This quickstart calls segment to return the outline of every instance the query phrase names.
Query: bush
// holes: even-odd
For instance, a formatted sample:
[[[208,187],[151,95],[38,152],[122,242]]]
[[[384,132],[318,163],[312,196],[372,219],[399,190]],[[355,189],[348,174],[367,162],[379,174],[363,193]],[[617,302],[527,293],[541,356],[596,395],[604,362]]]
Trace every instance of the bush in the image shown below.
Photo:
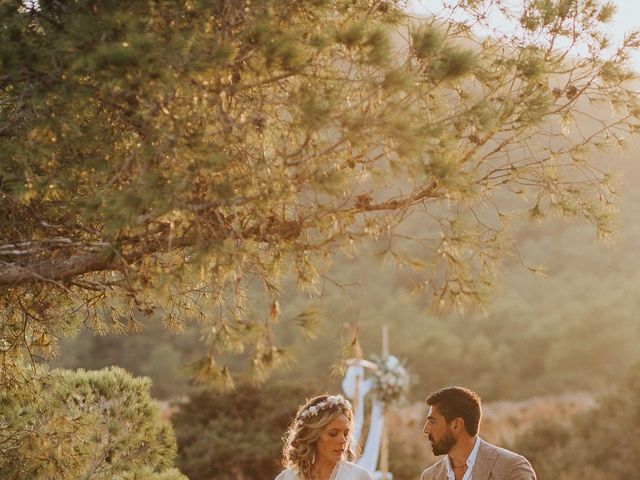
[[[273,480],[281,468],[282,437],[296,412],[297,407],[312,395],[311,389],[300,385],[282,384],[266,385],[260,388],[243,383],[235,391],[227,393],[217,393],[205,390],[192,394],[172,418],[175,427],[179,446],[178,466],[192,480]]]
[[[529,458],[537,473],[539,480],[556,479],[570,480],[577,479],[603,480],[627,478],[636,478],[640,468],[640,378],[640,365],[634,369],[625,382],[612,393],[602,398],[593,410],[576,416],[567,424],[552,420],[536,424],[516,440],[515,450]]]
[[[94,480],[130,479],[167,480],[187,480],[172,466],[176,451],[176,442],[169,422],[161,418],[159,406],[149,397],[150,381],[144,378],[135,378],[119,367],[93,371],[49,370],[43,367],[29,371],[29,378],[15,383],[12,390],[0,392],[0,478],[7,480],[31,479],[36,480],[90,478]]]

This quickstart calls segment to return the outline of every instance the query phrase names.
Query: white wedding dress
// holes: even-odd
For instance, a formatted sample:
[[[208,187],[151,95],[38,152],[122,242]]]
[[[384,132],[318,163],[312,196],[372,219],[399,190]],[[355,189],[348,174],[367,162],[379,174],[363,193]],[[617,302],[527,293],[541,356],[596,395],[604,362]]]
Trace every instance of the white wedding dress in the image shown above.
[[[360,466],[346,461],[340,461],[331,478],[331,480],[373,480],[371,475],[367,470]],[[293,468],[288,468],[278,475],[275,480],[300,480],[296,472]]]

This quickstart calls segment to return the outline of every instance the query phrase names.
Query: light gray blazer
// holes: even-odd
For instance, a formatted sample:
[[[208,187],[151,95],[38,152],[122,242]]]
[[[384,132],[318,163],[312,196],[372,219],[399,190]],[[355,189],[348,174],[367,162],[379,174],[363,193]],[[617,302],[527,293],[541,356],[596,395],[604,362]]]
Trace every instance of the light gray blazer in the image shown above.
[[[472,474],[472,480],[536,480],[536,475],[529,462],[522,456],[510,451],[490,444],[480,438],[480,444]],[[421,476],[421,480],[447,480],[446,463],[446,456],[439,461],[424,471]]]

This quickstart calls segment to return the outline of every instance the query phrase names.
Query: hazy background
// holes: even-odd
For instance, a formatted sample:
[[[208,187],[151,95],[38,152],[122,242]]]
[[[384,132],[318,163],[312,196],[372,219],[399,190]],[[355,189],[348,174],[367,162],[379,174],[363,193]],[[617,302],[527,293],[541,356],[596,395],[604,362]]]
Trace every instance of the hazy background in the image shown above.
[[[430,391],[450,384],[463,384],[479,392],[486,403],[482,436],[507,446],[514,445],[531,458],[542,479],[555,468],[554,451],[572,459],[570,449],[589,450],[582,444],[571,447],[570,438],[578,437],[584,421],[571,416],[595,408],[610,408],[598,399],[630,390],[627,382],[634,365],[640,364],[640,222],[640,169],[637,144],[624,155],[611,155],[611,170],[621,172],[618,229],[612,245],[596,242],[594,228],[577,221],[554,219],[542,225],[532,224],[514,226],[522,258],[506,258],[488,310],[432,316],[425,299],[411,295],[415,274],[370,258],[377,246],[373,244],[353,258],[337,258],[315,296],[297,292],[292,284],[282,291],[280,340],[291,345],[292,364],[273,373],[261,390],[241,383],[235,393],[224,395],[190,386],[184,367],[204,349],[198,340],[202,333],[196,326],[177,336],[164,331],[155,320],[146,321],[147,331],[122,337],[82,335],[64,342],[58,366],[94,368],[117,364],[134,373],[152,377],[155,397],[166,402],[167,415],[183,406],[175,421],[180,446],[180,467],[192,478],[233,478],[233,464],[256,463],[254,478],[272,478],[268,472],[278,470],[279,438],[295,408],[308,394],[339,391],[341,375],[332,373],[341,360],[341,349],[356,324],[365,357],[381,351],[381,325],[389,325],[391,353],[405,361],[413,380],[409,398],[393,420],[391,465],[397,480],[415,478],[432,459],[420,434],[424,413],[421,401]],[[294,332],[287,320],[305,308],[313,308],[321,322],[316,338],[309,342]],[[638,26],[636,2],[617,0],[618,14],[610,29],[615,36]],[[411,2],[416,12],[424,13],[436,8],[439,2]],[[522,264],[546,266],[546,278],[530,274]],[[543,420],[547,428],[541,433],[539,420]],[[568,472],[563,479],[580,478]],[[614,478],[594,474],[593,479]],[[232,365],[243,358],[229,358]]]

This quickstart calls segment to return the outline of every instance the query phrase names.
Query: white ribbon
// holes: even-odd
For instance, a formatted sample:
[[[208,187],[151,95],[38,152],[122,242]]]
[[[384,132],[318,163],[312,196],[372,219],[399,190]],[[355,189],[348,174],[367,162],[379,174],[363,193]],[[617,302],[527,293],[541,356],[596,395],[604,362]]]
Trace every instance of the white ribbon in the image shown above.
[[[365,360],[355,360],[347,369],[342,384],[342,388],[345,396],[353,400],[356,405],[353,430],[351,437],[351,448],[356,450],[362,434],[364,419],[364,398],[372,389],[375,383],[375,378],[365,379],[365,372],[364,365],[376,368],[374,364]],[[372,404],[369,430],[362,455],[356,463],[372,473],[375,480],[383,480],[383,473],[376,470],[378,462],[384,422],[384,414],[385,406],[383,402],[374,398]],[[385,480],[393,480],[393,475],[388,471]],[[355,399],[357,387],[357,399]]]
[[[384,404],[375,398],[372,403],[372,407],[369,430],[364,450],[362,456],[357,460],[357,464],[371,472],[375,472],[377,466],[384,423]]]
[[[342,388],[345,395],[356,403],[356,409],[354,413],[354,425],[351,437],[351,445],[352,449],[356,449],[361,437],[364,421],[364,396],[372,389],[374,382],[372,379],[364,379],[365,373],[364,368],[360,363],[355,363],[348,367],[342,383]],[[356,390],[356,384],[358,391],[358,398],[355,400]]]

